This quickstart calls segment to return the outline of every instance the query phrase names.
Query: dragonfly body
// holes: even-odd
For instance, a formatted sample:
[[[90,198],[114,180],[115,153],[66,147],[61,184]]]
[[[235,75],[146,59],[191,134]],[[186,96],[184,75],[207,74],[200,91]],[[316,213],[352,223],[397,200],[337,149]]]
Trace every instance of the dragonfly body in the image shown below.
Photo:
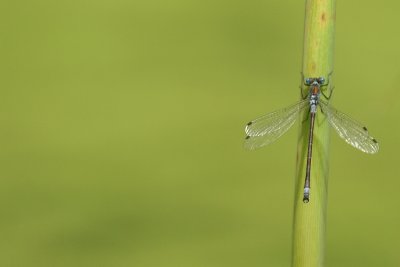
[[[379,148],[378,142],[368,134],[367,128],[343,113],[328,105],[329,97],[321,98],[321,87],[326,86],[325,78],[320,77],[318,78],[306,78],[303,83],[310,88],[307,97],[288,107],[268,114],[254,120],[248,123],[245,128],[246,135],[245,144],[246,149],[253,150],[272,143],[285,133],[295,122],[301,111],[309,107],[310,121],[307,158],[306,173],[304,188],[303,202],[309,202],[310,192],[310,178],[311,170],[314,126],[318,105],[325,116],[326,116],[329,123],[337,132],[341,138],[354,147],[366,153],[372,154],[378,152]]]
[[[317,109],[318,102],[320,97],[321,86],[325,81],[321,78],[317,79],[306,79],[306,85],[310,86],[309,98],[310,110],[310,125],[309,132],[308,149],[307,156],[306,175],[305,179],[304,188],[303,202],[309,202],[310,186],[311,166],[312,154],[313,142],[314,130],[314,126]]]

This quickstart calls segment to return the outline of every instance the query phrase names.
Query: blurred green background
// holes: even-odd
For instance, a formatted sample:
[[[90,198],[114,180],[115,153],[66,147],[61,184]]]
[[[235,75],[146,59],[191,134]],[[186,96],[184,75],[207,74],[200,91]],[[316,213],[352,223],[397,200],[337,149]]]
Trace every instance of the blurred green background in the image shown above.
[[[21,1],[0,2],[0,214],[0,266],[124,266],[153,267],[290,266],[291,232],[297,130],[293,130],[269,147],[253,152],[243,151],[244,124],[249,120],[298,100],[301,65],[304,1],[259,1],[123,0]],[[339,1],[337,8],[334,105],[364,123],[381,143],[381,152],[373,156],[356,151],[332,133],[326,266],[400,266],[399,195],[400,177],[397,165],[399,160],[399,86],[400,72],[399,1],[390,0],[379,6],[375,1]]]

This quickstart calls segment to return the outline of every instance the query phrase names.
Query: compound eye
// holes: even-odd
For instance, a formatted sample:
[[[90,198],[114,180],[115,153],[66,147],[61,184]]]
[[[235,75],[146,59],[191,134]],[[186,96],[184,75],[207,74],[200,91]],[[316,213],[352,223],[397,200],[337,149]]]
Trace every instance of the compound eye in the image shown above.
[[[305,83],[307,84],[305,85],[310,85],[311,83],[311,79],[310,78],[306,78]]]
[[[325,78],[321,77],[319,79],[320,84],[324,84],[325,80]]]

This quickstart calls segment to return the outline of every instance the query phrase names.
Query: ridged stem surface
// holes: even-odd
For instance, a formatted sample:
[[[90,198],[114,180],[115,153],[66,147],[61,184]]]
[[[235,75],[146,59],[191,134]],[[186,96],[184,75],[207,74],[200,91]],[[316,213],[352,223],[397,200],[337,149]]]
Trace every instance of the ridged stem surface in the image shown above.
[[[307,145],[309,137],[309,130],[310,118],[309,110],[304,111],[300,119],[301,126],[299,131],[297,156],[294,207],[292,267],[319,267],[324,266],[326,222],[329,160],[329,124],[324,116],[318,108],[314,127],[313,150],[311,173],[311,182],[310,199],[309,203],[303,203],[303,194],[307,156]],[[305,24],[304,37],[303,64],[302,72],[305,78],[319,77],[332,78],[333,66],[335,11],[335,0],[306,0]],[[332,82],[330,78],[328,86],[324,86],[322,89],[327,95]],[[309,87],[302,85],[303,95],[307,95]]]

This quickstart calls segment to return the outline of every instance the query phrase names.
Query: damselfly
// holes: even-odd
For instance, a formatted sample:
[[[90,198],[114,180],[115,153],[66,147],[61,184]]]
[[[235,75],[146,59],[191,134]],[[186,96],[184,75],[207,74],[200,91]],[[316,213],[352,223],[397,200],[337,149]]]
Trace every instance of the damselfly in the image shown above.
[[[372,154],[378,152],[379,148],[378,141],[369,135],[367,128],[353,119],[337,110],[328,104],[327,100],[329,100],[330,96],[325,99],[320,98],[321,92],[321,87],[328,85],[323,76],[318,78],[305,78],[304,85],[309,87],[308,95],[303,99],[296,103],[286,108],[278,110],[256,119],[248,123],[245,128],[246,135],[245,144],[245,148],[253,150],[269,144],[273,142],[289,130],[299,116],[299,113],[309,107],[310,121],[307,160],[303,202],[309,202],[310,190],[310,179],[312,152],[314,124],[318,105],[330,124],[334,128],[341,138],[354,147],[366,153]]]

